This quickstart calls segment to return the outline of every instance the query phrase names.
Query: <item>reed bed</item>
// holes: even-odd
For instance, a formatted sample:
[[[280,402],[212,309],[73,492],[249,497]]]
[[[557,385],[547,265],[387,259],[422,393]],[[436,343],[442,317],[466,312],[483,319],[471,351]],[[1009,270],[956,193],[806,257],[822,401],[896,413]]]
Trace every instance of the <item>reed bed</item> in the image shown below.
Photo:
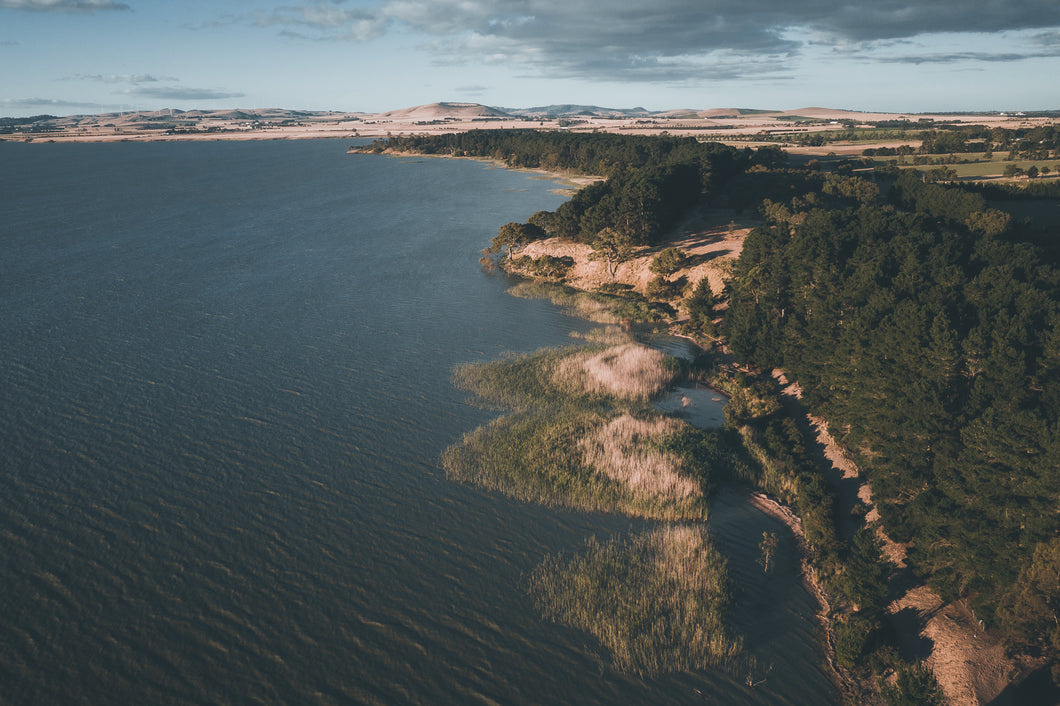
[[[530,354],[458,367],[454,377],[458,386],[475,394],[481,402],[516,411],[468,434],[442,455],[442,463],[450,479],[471,483],[527,501],[598,511],[617,511],[636,516],[672,521],[706,519],[707,512],[706,491],[710,478],[737,462],[719,435],[705,432],[649,409],[646,403],[674,379],[675,358],[628,340],[613,346],[594,345],[542,350]]]
[[[679,433],[685,424],[673,418],[662,417],[652,420],[637,419],[629,414],[625,414],[595,428],[579,442],[583,463],[597,472],[626,487],[634,494],[680,503],[703,496],[700,482],[689,476],[686,461],[674,453],[661,449],[654,441]]]
[[[564,391],[553,385],[552,372],[565,359],[587,349],[582,346],[574,346],[539,350],[529,354],[507,356],[497,361],[459,365],[454,371],[454,383],[458,388],[473,393],[480,402],[507,409],[523,409],[528,407],[554,404],[569,405],[577,402]]]
[[[712,545],[705,530],[699,527],[665,527],[624,540],[615,540],[602,544],[590,538],[585,552],[572,558],[549,556],[530,576],[530,591],[538,609],[545,618],[593,634],[610,653],[617,669],[642,676],[651,676],[666,672],[703,669],[712,666],[735,666],[743,650],[742,639],[734,635],[724,619],[730,600],[729,579],[725,560]]]
[[[660,316],[647,302],[610,294],[580,290],[564,285],[538,281],[525,281],[510,287],[508,292],[514,296],[525,298],[544,299],[564,308],[572,315],[601,324],[617,324],[625,322],[650,322],[659,320]]]
[[[461,442],[444,451],[441,460],[448,478],[460,482],[466,482],[522,500],[552,506],[559,505],[591,511],[630,510],[631,498],[606,477],[593,473],[583,465],[572,440],[584,436],[598,419],[593,412],[566,410],[550,413],[535,411],[520,412],[502,417],[465,435]]]
[[[559,389],[601,395],[608,395],[626,400],[645,401],[657,395],[672,383],[675,376],[674,367],[667,365],[668,356],[661,352],[633,342],[606,348],[601,351],[590,349],[570,355],[558,361],[553,376],[552,384]]]
[[[661,420],[658,427],[649,422],[637,435],[622,442],[622,449],[607,448],[608,428],[617,421],[619,427],[631,425],[613,418],[613,413],[574,408],[549,409],[545,410],[525,410],[498,419],[465,435],[461,442],[444,451],[441,460],[448,478],[460,482],[467,482],[529,502],[570,507],[590,511],[613,511],[646,518],[671,521],[707,519],[707,503],[698,478],[679,475],[697,472],[688,458],[661,448],[687,425],[677,420]],[[664,464],[660,471],[651,466],[655,463]]]
[[[573,332],[570,334],[572,338],[584,341],[587,343],[609,345],[618,345],[631,342],[633,340],[630,334],[621,327],[616,325],[605,325],[600,327],[594,328],[584,333],[580,332]]]
[[[641,403],[660,393],[674,380],[679,364],[669,355],[627,340],[623,343],[607,346],[600,345],[574,346],[540,350],[529,354],[506,357],[496,361],[458,366],[454,372],[454,382],[459,388],[472,392],[483,402],[510,409],[556,404],[565,405]]]

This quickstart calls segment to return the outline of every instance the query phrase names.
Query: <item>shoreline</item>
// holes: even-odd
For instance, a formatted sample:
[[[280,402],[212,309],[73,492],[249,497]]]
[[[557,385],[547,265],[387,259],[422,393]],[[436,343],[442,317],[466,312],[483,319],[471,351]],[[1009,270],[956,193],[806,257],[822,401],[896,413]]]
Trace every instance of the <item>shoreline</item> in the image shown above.
[[[680,247],[705,260],[704,264],[695,267],[687,274],[707,278],[713,291],[720,294],[726,262],[735,262],[741,252],[743,240],[757,223],[742,219],[736,228],[733,212],[705,212],[697,210],[679,229],[683,236],[654,247],[642,247],[631,260],[622,263],[613,275],[608,273],[606,263],[590,260],[590,246],[550,238],[525,245],[520,254],[538,257],[545,255],[574,257],[575,265],[568,277],[560,284],[588,294],[602,282],[631,283],[642,292],[651,275],[648,268],[655,254],[668,247]],[[757,511],[784,524],[791,533],[799,569],[799,583],[818,605],[813,617],[819,628],[818,644],[826,671],[842,703],[856,703],[865,691],[859,685],[858,679],[836,664],[834,650],[834,621],[831,602],[819,580],[811,561],[812,554],[805,538],[801,519],[792,508],[767,495],[764,491],[741,483],[725,484],[746,494],[746,502]],[[499,167],[566,180],[568,176],[544,170],[512,168],[495,159],[384,150],[378,154],[453,159],[469,159],[493,164]],[[704,342],[694,336],[674,331],[673,321],[669,323],[670,334],[684,338],[705,352]],[[590,183],[597,178],[582,177]]]
[[[563,183],[562,187],[555,192],[566,195],[572,195],[580,188],[596,182],[606,180],[603,176],[584,175],[577,172],[566,172],[552,171],[541,168],[521,167],[511,167],[498,159],[486,157],[400,151],[387,148],[377,152],[372,150],[356,147],[347,148],[346,154],[363,154],[393,157],[413,157],[423,159],[444,159],[473,161],[489,165],[493,167],[519,173],[529,174],[539,178]]]
[[[905,642],[927,639],[932,647],[923,662],[933,672],[948,702],[977,706],[990,702],[1017,681],[1023,666],[1007,657],[998,637],[979,628],[970,612],[960,602],[946,603],[924,584],[903,571],[904,548],[888,539],[879,523],[871,521],[879,516],[870,502],[870,525],[884,538],[884,560],[898,568],[888,582],[897,593],[884,614]],[[730,222],[727,239],[719,237],[722,224],[716,222],[709,238],[684,224],[679,237],[660,246],[640,249],[631,261],[622,264],[614,275],[607,274],[604,264],[589,260],[590,247],[551,238],[526,245],[520,253],[536,258],[544,255],[573,257],[575,264],[563,285],[588,293],[604,281],[631,284],[642,293],[648,276],[644,273],[653,255],[666,246],[684,248],[712,241],[714,249],[727,251],[716,259],[737,259],[747,228],[735,235]],[[877,691],[875,680],[868,681],[835,663],[835,628],[845,611],[837,611],[817,576],[802,529],[802,521],[794,509],[753,488],[750,502],[758,510],[785,523],[795,539],[803,586],[816,600],[824,657],[835,685],[845,702],[857,703],[866,697],[866,690]],[[844,478],[861,477],[859,497],[872,491],[854,466],[848,455],[828,433],[825,422],[808,414],[804,415],[813,431],[806,440],[824,447],[822,458],[818,460],[819,470],[828,481],[833,467]],[[912,624],[894,622],[898,613],[913,610],[917,620]],[[781,401],[797,393],[788,386],[781,385]],[[829,479],[829,484],[839,499],[839,487]],[[712,289],[719,293],[722,287],[711,278]],[[688,273],[690,281],[707,273]],[[787,413],[799,422],[799,416],[789,408]],[[701,347],[704,343],[694,337],[687,337]]]

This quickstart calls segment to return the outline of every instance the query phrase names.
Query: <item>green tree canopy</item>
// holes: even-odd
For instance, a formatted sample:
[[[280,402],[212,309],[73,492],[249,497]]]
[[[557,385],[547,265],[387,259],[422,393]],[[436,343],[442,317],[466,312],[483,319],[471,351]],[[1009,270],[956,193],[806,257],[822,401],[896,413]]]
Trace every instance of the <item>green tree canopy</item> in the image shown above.
[[[492,239],[490,247],[486,249],[487,254],[494,254],[506,251],[507,258],[511,259],[515,251],[529,243],[547,237],[546,232],[539,226],[529,223],[524,223],[509,222],[500,228],[497,236]]]
[[[614,277],[620,264],[631,259],[634,251],[634,243],[632,237],[626,234],[608,227],[604,227],[597,235],[591,244],[593,251],[589,258],[596,260],[602,260],[606,262],[609,274]]]
[[[650,271],[655,274],[665,277],[669,277],[679,270],[687,266],[689,258],[684,252],[675,247],[670,247],[665,249],[655,256],[649,266]]]

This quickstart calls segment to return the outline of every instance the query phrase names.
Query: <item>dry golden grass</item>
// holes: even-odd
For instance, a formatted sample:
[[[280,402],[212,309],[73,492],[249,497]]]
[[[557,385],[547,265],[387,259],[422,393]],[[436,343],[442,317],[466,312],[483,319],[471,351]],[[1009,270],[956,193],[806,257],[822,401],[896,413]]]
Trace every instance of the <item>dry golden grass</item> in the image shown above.
[[[673,453],[660,450],[653,445],[652,441],[679,432],[683,423],[673,418],[661,418],[651,421],[636,419],[627,413],[593,430],[579,442],[584,464],[595,471],[626,487],[636,495],[678,501],[702,497],[702,490],[699,483],[683,474],[683,461]]]
[[[577,390],[591,394],[604,394],[623,399],[641,401],[646,400],[659,393],[672,382],[675,374],[664,365],[666,354],[636,343],[629,343],[608,348],[603,351],[591,351],[573,355],[559,362],[553,373],[553,383],[557,388]]]
[[[584,341],[587,343],[607,345],[618,345],[632,342],[633,338],[630,334],[619,326],[615,325],[607,325],[595,328],[585,333],[575,331],[570,334],[571,338]]]

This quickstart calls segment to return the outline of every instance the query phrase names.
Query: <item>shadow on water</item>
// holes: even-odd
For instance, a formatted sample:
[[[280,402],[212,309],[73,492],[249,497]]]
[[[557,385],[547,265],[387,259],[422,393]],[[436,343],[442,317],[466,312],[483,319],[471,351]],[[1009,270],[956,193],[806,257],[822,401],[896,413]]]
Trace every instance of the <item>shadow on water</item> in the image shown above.
[[[798,684],[817,680],[827,682],[819,650],[807,646],[820,644],[815,619],[816,603],[800,583],[798,556],[790,530],[780,521],[761,512],[748,502],[749,490],[729,486],[719,491],[712,501],[709,524],[712,540],[727,559],[733,587],[732,625],[744,638],[745,654],[749,661],[747,678],[764,697],[779,703],[788,695],[799,692]],[[773,533],[778,541],[771,570],[767,573],[760,563],[760,544],[767,533]],[[821,693],[819,703],[828,703]]]

